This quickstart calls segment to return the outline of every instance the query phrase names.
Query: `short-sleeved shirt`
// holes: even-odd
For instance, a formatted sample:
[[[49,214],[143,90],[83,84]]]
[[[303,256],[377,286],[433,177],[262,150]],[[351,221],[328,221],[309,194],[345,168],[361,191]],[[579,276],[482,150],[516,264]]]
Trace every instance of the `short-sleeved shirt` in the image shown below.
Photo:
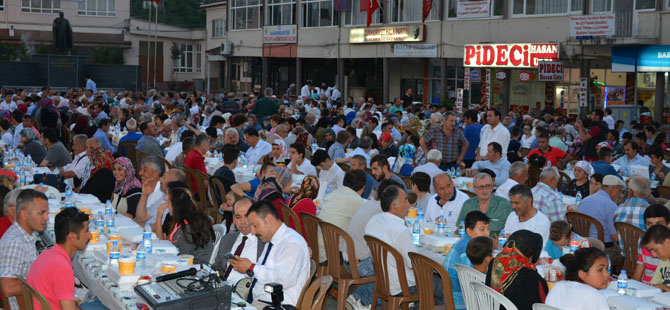
[[[662,284],[666,286],[670,286],[670,260],[661,260],[657,266],[657,268],[651,281],[650,284],[654,285],[657,284]]]
[[[401,178],[394,174],[392,174],[390,178],[391,180],[396,182],[400,184],[405,192],[407,192],[407,189],[405,183]],[[378,189],[380,184],[381,184],[381,181],[376,181],[374,185],[373,186],[373,191],[374,189],[376,193]]]
[[[69,153],[65,147],[61,142],[57,142],[50,147],[47,151],[46,155],[44,159],[53,164],[57,167],[61,167],[66,165],[72,162],[72,159]]]
[[[623,222],[628,223],[641,229],[644,231],[646,230],[645,220],[644,217],[644,213],[649,204],[644,198],[632,197],[626,201],[619,206],[615,212],[615,222]]]
[[[466,254],[467,245],[471,239],[467,234],[462,239],[455,243],[451,248],[449,252],[446,256],[442,266],[447,270],[450,275],[451,284],[453,295],[455,309],[462,310],[460,309],[465,309],[465,303],[457,271],[456,272],[455,265],[458,264],[464,265],[472,268],[472,265]]]
[[[491,236],[498,233],[503,229],[508,216],[513,210],[511,204],[507,199],[493,195],[490,197],[490,203],[485,213],[490,219],[490,228]],[[467,214],[473,211],[481,211],[478,202],[478,197],[475,196],[465,201],[458,217],[457,223],[464,221]]]
[[[61,245],[57,244],[50,249],[43,252],[35,261],[31,267],[27,279],[28,284],[42,294],[47,300],[53,310],[57,310],[61,309],[60,300],[74,300],[74,295],[75,291],[73,265],[70,256]],[[34,309],[38,310],[42,309],[38,303],[34,303]]]
[[[550,146],[548,151],[546,153],[542,152],[539,148],[536,148],[532,150],[528,153],[527,157],[530,158],[531,155],[536,154],[545,157],[551,164],[551,166],[556,166],[560,160],[564,158],[566,156],[566,152],[557,147],[552,147]]]
[[[477,161],[473,163],[472,168],[474,170],[479,170],[488,169],[492,170],[495,174],[495,183],[498,187],[503,184],[508,180],[509,176],[509,169],[511,165],[509,161],[505,158],[501,157],[498,161],[494,163],[488,160]]]
[[[447,135],[440,126],[433,126],[424,137],[424,139],[430,149],[436,149],[440,151],[442,155],[442,163],[448,163],[456,161],[460,153],[461,148],[467,141],[460,128],[456,128]]]
[[[184,166],[192,169],[200,171],[204,173],[207,173],[206,167],[204,162],[204,158],[198,151],[194,149],[189,152],[186,156],[184,160]],[[191,182],[192,184],[193,193],[197,193],[197,189],[196,184],[194,179],[192,178]]]
[[[637,264],[644,264],[644,271],[642,279],[642,283],[647,283],[651,282],[654,276],[660,261],[660,259],[653,257],[648,249],[641,247],[641,253],[638,255]]]
[[[616,234],[616,230],[614,226],[614,216],[617,206],[612,200],[607,192],[601,190],[585,198],[580,204],[578,208],[578,212],[588,215],[596,219],[602,224],[604,232],[604,239],[605,243],[612,242],[612,235]],[[598,239],[597,231],[593,225],[589,232],[589,237]]]
[[[483,125],[476,123],[474,123],[466,126],[463,133],[469,143],[468,149],[464,157],[465,160],[473,160],[477,157],[475,153],[478,146],[479,146],[480,134]]]
[[[36,237],[27,233],[16,221],[6,232],[0,241],[0,278],[13,278],[26,277],[33,263],[38,255],[35,245]],[[19,309],[15,297],[9,298],[11,309]]]

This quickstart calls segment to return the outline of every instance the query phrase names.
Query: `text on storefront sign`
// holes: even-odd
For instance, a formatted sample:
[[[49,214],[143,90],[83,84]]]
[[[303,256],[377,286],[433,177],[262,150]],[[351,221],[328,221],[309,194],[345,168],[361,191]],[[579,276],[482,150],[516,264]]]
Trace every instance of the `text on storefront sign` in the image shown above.
[[[471,67],[506,67],[529,68],[537,68],[539,60],[554,60],[558,59],[559,47],[557,43],[543,43],[539,44],[529,43],[521,44],[475,44],[465,45],[465,49],[464,66]]]

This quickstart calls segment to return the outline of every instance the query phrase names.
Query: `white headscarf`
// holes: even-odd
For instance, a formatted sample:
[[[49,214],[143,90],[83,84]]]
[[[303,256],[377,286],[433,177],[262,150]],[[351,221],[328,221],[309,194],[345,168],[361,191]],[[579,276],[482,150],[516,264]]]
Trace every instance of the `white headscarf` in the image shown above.
[[[594,170],[590,163],[587,161],[582,160],[582,161],[577,162],[574,167],[573,170],[574,172],[574,168],[579,167],[583,169],[586,173],[588,179],[590,179],[593,174],[594,174]]]

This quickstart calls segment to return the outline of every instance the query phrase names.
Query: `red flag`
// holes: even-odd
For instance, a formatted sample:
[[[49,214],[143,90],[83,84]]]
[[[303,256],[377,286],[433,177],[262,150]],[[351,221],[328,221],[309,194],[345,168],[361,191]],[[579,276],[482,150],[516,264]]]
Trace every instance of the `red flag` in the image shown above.
[[[430,13],[432,8],[433,0],[423,0],[422,20],[422,24],[426,20]]]
[[[372,22],[372,16],[375,10],[379,9],[379,5],[378,0],[361,0],[361,12],[366,11],[367,11],[367,27],[369,27]]]
[[[156,4],[160,4],[160,0],[150,0],[151,2],[155,2]]]

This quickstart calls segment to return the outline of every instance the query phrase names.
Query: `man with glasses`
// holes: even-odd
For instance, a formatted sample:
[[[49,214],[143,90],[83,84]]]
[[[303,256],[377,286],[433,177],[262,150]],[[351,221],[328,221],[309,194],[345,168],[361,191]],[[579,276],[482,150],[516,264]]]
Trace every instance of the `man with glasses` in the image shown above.
[[[486,214],[490,219],[490,226],[491,236],[494,237],[504,228],[505,222],[508,216],[513,210],[510,202],[506,199],[493,195],[493,181],[490,175],[484,173],[480,173],[474,176],[474,189],[476,196],[465,201],[458,217],[457,223],[463,221],[468,213],[472,211],[478,210]]]

